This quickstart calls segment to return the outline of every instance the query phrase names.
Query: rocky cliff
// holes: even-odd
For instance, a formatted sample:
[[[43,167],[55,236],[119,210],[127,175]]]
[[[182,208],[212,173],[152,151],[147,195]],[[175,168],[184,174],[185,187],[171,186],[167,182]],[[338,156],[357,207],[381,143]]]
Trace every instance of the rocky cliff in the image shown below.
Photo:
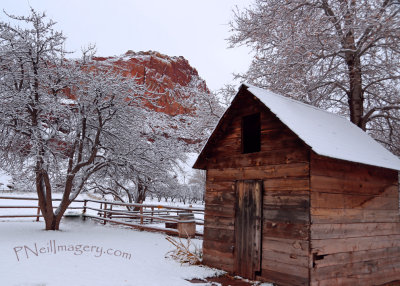
[[[119,70],[126,76],[136,77],[138,82],[146,84],[154,95],[159,97],[157,104],[160,107],[151,107],[156,110],[171,115],[175,115],[185,113],[189,111],[191,107],[183,106],[180,102],[181,99],[191,96],[190,88],[195,88],[199,91],[209,93],[205,81],[200,78],[196,69],[190,66],[189,62],[183,56],[175,57],[167,56],[154,51],[138,52],[129,51],[120,56],[108,57],[96,57],[92,58],[100,65],[109,65]]]

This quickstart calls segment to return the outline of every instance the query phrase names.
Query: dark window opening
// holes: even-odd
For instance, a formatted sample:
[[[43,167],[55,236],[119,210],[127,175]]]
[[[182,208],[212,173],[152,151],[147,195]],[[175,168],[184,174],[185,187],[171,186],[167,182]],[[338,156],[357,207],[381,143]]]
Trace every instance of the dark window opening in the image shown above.
[[[242,149],[243,153],[248,153],[259,152],[261,148],[261,132],[260,113],[255,114],[243,117],[242,122]]]

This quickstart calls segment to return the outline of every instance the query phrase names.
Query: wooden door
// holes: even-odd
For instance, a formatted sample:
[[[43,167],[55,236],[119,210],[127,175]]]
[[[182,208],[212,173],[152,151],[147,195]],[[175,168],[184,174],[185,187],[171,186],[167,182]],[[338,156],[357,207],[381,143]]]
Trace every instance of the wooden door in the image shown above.
[[[236,181],[236,202],[235,225],[235,273],[243,278],[254,279],[257,272],[261,271],[261,252],[262,222],[262,181],[256,180],[248,180],[244,181]]]

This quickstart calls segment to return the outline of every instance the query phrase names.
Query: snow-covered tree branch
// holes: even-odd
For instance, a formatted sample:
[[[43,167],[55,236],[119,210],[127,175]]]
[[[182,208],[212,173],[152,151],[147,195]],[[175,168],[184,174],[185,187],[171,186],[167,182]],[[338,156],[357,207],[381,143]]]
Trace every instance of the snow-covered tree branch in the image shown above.
[[[322,0],[310,1],[294,0],[290,1],[280,0],[269,1],[256,0],[251,7],[242,11],[236,10],[231,26],[233,33],[229,40],[232,46],[247,45],[253,48],[255,55],[248,72],[237,77],[259,86],[300,99],[313,105],[349,116],[350,120],[361,128],[370,132],[377,138],[383,139],[388,147],[400,154],[399,143],[396,139],[400,135],[398,109],[400,98],[399,88],[400,70],[399,44],[400,40],[400,3],[396,1],[378,1],[374,0],[364,1],[354,1]],[[375,132],[379,125],[381,132]]]
[[[134,78],[127,78],[112,70],[103,69],[86,57],[82,60],[71,61],[64,58],[63,44],[65,39],[61,33],[54,31],[54,23],[47,20],[45,15],[32,10],[31,16],[25,17],[9,16],[14,20],[24,21],[29,27],[25,29],[5,23],[0,23],[0,68],[2,72],[0,80],[0,127],[1,161],[2,167],[13,173],[19,173],[30,176],[28,180],[35,183],[40,206],[46,225],[46,229],[59,229],[60,219],[69,205],[82,190],[93,175],[111,165],[119,163],[134,141],[141,137],[141,127],[146,120],[144,103],[153,102],[154,96],[146,92],[148,88],[137,83]],[[55,211],[52,204],[52,195],[54,191],[63,192],[63,199]]]

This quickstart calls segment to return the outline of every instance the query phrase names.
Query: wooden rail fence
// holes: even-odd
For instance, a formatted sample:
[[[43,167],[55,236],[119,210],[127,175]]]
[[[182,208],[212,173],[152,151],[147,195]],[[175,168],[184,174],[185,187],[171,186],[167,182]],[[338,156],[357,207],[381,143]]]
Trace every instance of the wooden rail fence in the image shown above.
[[[196,231],[196,226],[204,225],[204,208],[186,207],[178,207],[150,204],[127,203],[99,200],[86,199],[82,200],[75,200],[63,216],[66,218],[77,217],[88,218],[101,221],[103,224],[110,223],[128,226],[140,230],[157,231],[166,233],[171,235],[188,236],[203,236],[202,231]],[[0,215],[0,219],[5,218],[36,218],[36,222],[42,217],[38,204],[32,205],[0,205],[0,209],[34,209],[37,214],[16,214]],[[0,200],[7,200],[30,201],[38,201],[37,198],[5,196],[0,196]],[[71,213],[71,210],[80,210],[80,212]],[[62,199],[53,199],[54,203]],[[162,222],[166,226],[159,226]]]

